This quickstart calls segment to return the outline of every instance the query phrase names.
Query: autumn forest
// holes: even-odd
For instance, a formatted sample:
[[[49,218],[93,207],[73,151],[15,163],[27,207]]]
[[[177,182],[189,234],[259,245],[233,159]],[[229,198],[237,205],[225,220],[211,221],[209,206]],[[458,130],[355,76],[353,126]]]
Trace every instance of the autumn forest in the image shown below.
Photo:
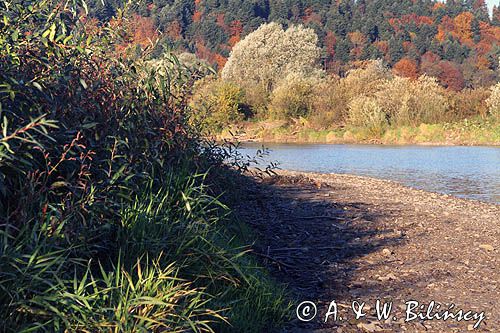
[[[357,61],[382,58],[399,73],[412,78],[424,73],[437,78],[443,86],[456,90],[486,86],[490,86],[498,80],[497,70],[500,53],[500,8],[495,6],[490,17],[485,0],[449,0],[444,3],[431,0],[409,0],[401,1],[381,0],[341,1],[307,0],[296,1],[286,0],[277,1],[261,0],[244,1],[238,0],[217,1],[213,0],[154,0],[141,2],[132,9],[136,14],[132,39],[139,44],[147,43],[147,39],[161,38],[155,52],[161,53],[165,47],[184,50],[193,53],[220,69],[224,66],[232,47],[245,36],[266,22],[277,22],[285,25],[300,24],[313,29],[317,33],[322,51],[320,59],[323,68],[332,73],[342,75]],[[90,4],[92,15],[100,20],[109,20],[120,6],[118,1],[108,1],[92,0]]]

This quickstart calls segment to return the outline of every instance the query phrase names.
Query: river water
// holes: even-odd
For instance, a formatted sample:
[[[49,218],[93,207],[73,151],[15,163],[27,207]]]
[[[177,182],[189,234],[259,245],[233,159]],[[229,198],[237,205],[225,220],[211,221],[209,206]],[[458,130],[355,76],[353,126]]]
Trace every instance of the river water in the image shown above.
[[[278,162],[281,169],[325,173],[341,173],[367,176],[397,181],[401,183],[415,188],[452,195],[463,198],[468,198],[500,204],[500,148],[494,147],[418,146],[345,145],[303,144],[263,144],[271,151],[260,164],[265,165],[270,162]],[[247,143],[240,149],[243,154],[252,156],[258,149],[262,148],[262,144]]]

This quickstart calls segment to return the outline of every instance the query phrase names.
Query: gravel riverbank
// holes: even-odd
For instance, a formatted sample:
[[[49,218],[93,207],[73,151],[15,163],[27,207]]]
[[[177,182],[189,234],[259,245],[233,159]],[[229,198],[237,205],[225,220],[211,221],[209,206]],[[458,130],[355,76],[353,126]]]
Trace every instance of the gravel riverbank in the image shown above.
[[[311,321],[305,322],[298,319],[294,308],[287,332],[461,332],[471,330],[483,332],[500,332],[500,254],[500,205],[491,204],[413,189],[394,182],[358,176],[308,173],[280,171],[276,177],[266,178],[248,186],[236,210],[242,219],[253,226],[259,239],[253,250],[271,270],[277,279],[288,284],[290,291],[299,302],[310,301],[316,306],[317,314]],[[376,301],[393,306],[388,319],[379,320],[376,315]],[[366,304],[362,309],[366,315],[356,321],[352,306],[353,300]],[[339,320],[334,321],[333,316],[325,323],[325,316],[333,301],[337,303]],[[443,320],[445,310],[456,317]],[[420,307],[407,311],[418,302]],[[432,301],[437,305],[428,310]]]

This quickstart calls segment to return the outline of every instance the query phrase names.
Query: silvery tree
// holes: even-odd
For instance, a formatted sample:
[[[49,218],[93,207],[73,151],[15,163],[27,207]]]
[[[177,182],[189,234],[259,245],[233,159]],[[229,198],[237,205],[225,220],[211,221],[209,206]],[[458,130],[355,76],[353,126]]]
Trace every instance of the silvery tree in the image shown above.
[[[317,75],[322,73],[316,67],[320,54],[320,49],[317,45],[318,37],[313,29],[305,28],[301,25],[291,26],[286,30],[279,24],[275,22],[261,25],[257,30],[251,33],[235,45],[227,62],[222,71],[222,78],[239,84],[243,86],[260,85],[263,90],[269,93],[275,88],[278,83],[292,73],[299,73],[305,76]]]

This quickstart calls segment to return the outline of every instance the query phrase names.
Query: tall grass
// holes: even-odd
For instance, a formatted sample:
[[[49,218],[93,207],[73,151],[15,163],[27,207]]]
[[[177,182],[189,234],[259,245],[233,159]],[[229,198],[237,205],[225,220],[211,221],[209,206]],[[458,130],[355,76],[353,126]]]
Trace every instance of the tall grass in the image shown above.
[[[260,331],[281,321],[287,308],[282,289],[274,285],[246,254],[247,250],[230,229],[230,211],[217,197],[206,178],[208,170],[222,170],[216,149],[203,149],[197,131],[188,125],[190,111],[186,101],[194,79],[191,71],[169,54],[153,66],[148,65],[150,48],[127,47],[126,15],[122,11],[112,23],[89,30],[82,18],[86,6],[80,1],[41,1],[7,0],[0,4],[0,130],[0,331],[11,332],[47,331],[120,332],[163,332]]]

